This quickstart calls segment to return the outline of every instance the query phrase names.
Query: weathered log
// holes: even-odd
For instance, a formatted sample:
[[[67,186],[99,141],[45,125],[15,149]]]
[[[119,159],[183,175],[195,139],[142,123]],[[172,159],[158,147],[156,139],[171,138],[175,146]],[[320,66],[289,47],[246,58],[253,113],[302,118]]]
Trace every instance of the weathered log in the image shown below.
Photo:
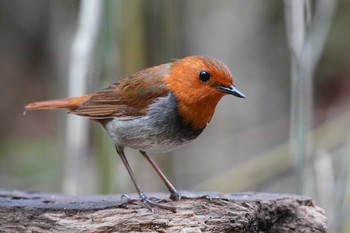
[[[176,213],[156,208],[153,213],[143,206],[140,201],[130,202],[118,196],[105,195],[93,196],[74,196],[16,191],[0,190],[0,232],[326,232],[326,217],[324,211],[315,205],[314,201],[308,197],[285,194],[255,193],[220,194],[210,193],[210,198],[185,198],[175,202],[167,202],[166,205],[173,205],[178,209]],[[184,195],[199,196],[204,193],[185,193]],[[151,194],[158,197],[164,196],[164,194]]]

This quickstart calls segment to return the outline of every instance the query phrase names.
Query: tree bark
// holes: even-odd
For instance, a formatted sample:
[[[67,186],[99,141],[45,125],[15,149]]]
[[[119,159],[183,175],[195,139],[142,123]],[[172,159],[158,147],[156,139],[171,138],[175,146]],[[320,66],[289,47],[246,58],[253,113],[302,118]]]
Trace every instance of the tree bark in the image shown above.
[[[106,195],[92,196],[72,196],[53,194],[0,190],[0,232],[141,232],[327,232],[325,213],[320,207],[316,206],[313,200],[308,197],[285,194],[255,193],[220,194],[211,193],[206,197],[199,197],[204,193],[181,193],[186,196],[191,196],[194,198],[184,198],[179,201],[163,203],[164,205],[175,206],[177,211],[174,213],[163,209],[155,208],[153,213],[145,208],[141,201],[135,200],[131,201],[119,196]],[[148,194],[163,198],[165,194]],[[129,195],[133,198],[138,196]]]

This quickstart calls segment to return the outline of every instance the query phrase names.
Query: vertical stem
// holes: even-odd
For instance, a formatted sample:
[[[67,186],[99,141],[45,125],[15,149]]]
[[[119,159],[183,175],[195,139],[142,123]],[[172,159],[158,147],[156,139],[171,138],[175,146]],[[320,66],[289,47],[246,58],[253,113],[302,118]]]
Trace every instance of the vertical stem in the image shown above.
[[[91,66],[93,63],[93,56],[100,24],[102,9],[102,1],[98,0],[82,0],[79,12],[78,19],[77,30],[71,48],[71,57],[68,80],[68,96],[78,96],[86,94],[88,84],[91,83]],[[89,131],[89,122],[85,119],[73,116],[68,116],[66,127],[66,136],[65,169],[63,181],[63,191],[72,194],[76,194],[88,191],[94,182],[82,182],[87,180],[87,175],[91,176],[92,165],[88,157]]]
[[[330,232],[345,232],[345,225],[349,207],[350,185],[349,187],[350,177],[350,155],[349,157],[350,151],[350,132],[347,133],[346,143],[342,152],[342,162],[338,169],[338,179],[335,183],[335,187],[333,195],[335,200],[330,204],[332,208],[333,207],[329,217],[329,226]]]
[[[97,71],[96,73],[99,78],[98,82],[94,85],[105,86],[112,82],[116,82],[120,76],[119,72],[120,68],[119,64],[120,62],[120,44],[119,37],[121,20],[120,19],[122,10],[121,8],[122,2],[113,0],[104,0],[104,16],[101,25],[101,34],[97,51]],[[99,178],[98,182],[99,186],[99,192],[104,193],[111,193],[112,190],[118,183],[117,175],[118,169],[115,169],[115,157],[113,156],[115,152],[110,145],[111,142],[109,137],[103,130],[98,130],[95,135],[95,145],[94,143],[95,150],[98,155],[96,158],[98,166]]]
[[[291,146],[291,151],[294,156],[296,164],[296,172],[297,192],[302,195],[305,191],[305,171],[307,151],[307,134],[309,130],[310,114],[308,107],[308,102],[311,102],[312,97],[310,92],[310,88],[305,83],[306,77],[300,69],[300,65],[297,60],[292,59],[292,87],[291,110],[291,128],[290,132]]]
[[[294,157],[296,162],[296,169],[297,191],[301,194],[305,193],[306,171],[306,159],[308,154],[311,149],[311,144],[310,131],[312,119],[313,89],[313,74],[323,48],[329,30],[332,17],[335,7],[336,0],[321,0],[315,1],[315,11],[313,14],[310,0],[285,0],[285,10],[288,40],[291,53],[291,74],[292,78],[291,105],[291,121],[290,129],[291,153]]]
[[[308,139],[307,134],[309,131],[311,119],[311,111],[310,104],[312,101],[312,78],[305,71],[300,59],[304,43],[306,31],[306,26],[305,19],[311,16],[306,16],[308,13],[305,8],[305,0],[286,0],[286,19],[288,28],[288,36],[291,53],[291,109],[290,130],[291,152],[295,159],[296,165],[296,172],[297,192],[301,194],[305,192],[305,172],[307,149],[307,141]]]

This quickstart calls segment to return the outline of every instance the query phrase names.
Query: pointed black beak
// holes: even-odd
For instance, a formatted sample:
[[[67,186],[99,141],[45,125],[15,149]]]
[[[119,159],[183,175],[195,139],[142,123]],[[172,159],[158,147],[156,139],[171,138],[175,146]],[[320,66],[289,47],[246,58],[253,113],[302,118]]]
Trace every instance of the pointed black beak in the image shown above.
[[[213,86],[222,92],[226,94],[228,94],[241,98],[246,98],[244,94],[238,90],[235,86],[231,85],[232,86]]]

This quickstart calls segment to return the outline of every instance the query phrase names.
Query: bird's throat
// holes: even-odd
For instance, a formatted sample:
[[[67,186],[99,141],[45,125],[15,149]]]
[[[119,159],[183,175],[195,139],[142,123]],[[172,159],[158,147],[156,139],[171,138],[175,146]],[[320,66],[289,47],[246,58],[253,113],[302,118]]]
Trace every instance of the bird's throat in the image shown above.
[[[214,113],[217,104],[221,98],[221,96],[216,97],[218,98],[210,98],[199,102],[195,101],[190,101],[186,102],[182,101],[177,104],[179,114],[182,119],[186,124],[190,124],[194,130],[201,130],[205,128],[210,121]]]

